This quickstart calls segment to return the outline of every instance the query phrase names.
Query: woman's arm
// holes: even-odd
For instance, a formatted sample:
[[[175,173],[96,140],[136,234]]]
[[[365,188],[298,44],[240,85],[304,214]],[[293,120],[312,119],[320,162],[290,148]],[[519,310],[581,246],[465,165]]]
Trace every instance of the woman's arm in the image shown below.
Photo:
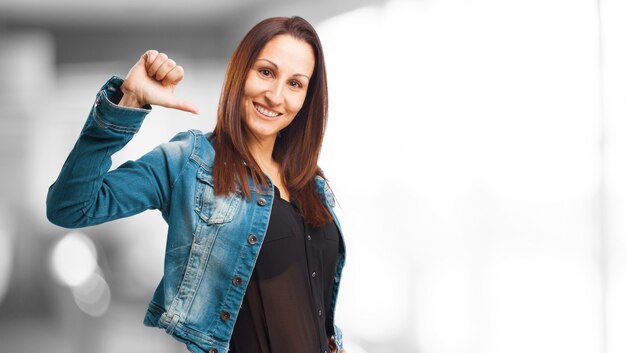
[[[191,132],[178,134],[170,142],[159,146],[136,161],[128,161],[113,171],[109,171],[112,163],[111,156],[125,146],[139,129],[144,119],[151,109],[150,103],[189,111],[198,110],[192,105],[173,97],[173,89],[182,79],[183,71],[163,60],[158,61],[159,55],[150,60],[149,51],[133,67],[125,80],[113,76],[99,92],[78,140],[65,162],[57,179],[49,189],[47,199],[47,216],[52,223],[69,228],[84,227],[135,214],[147,209],[161,209],[166,215],[170,190],[184,166],[193,147],[194,138]],[[170,68],[164,75],[161,70],[165,67]]]

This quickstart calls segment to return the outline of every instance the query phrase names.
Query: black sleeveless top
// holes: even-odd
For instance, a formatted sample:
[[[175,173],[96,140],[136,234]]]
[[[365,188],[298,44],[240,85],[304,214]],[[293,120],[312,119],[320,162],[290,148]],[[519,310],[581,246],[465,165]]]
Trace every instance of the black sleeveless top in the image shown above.
[[[332,221],[316,229],[305,223],[296,203],[290,203],[280,197],[280,191],[275,187],[275,196],[266,235],[248,286],[234,329],[230,344],[230,351],[234,353],[331,353],[327,338],[332,335],[332,324],[329,311],[335,271],[340,248],[340,235],[336,226]]]

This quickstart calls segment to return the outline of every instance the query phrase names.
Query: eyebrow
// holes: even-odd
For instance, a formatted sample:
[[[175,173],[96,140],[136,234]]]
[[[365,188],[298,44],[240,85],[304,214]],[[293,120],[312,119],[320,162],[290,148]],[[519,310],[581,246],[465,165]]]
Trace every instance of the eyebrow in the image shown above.
[[[261,59],[257,59],[257,61],[264,60],[262,61],[267,61],[269,63],[277,69],[279,68],[278,65],[271,61],[265,58],[259,58]],[[297,74],[292,75],[295,76],[301,76],[306,77],[310,82],[310,78],[307,75],[299,73]]]

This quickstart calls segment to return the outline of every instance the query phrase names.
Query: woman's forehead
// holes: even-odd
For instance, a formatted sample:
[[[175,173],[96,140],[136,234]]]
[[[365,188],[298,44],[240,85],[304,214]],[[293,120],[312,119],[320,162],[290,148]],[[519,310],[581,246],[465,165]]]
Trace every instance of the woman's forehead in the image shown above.
[[[287,71],[291,74],[301,74],[311,78],[315,63],[315,57],[311,45],[304,41],[296,38],[290,35],[278,35],[267,42],[260,52],[256,60],[268,63],[272,66],[279,70]]]

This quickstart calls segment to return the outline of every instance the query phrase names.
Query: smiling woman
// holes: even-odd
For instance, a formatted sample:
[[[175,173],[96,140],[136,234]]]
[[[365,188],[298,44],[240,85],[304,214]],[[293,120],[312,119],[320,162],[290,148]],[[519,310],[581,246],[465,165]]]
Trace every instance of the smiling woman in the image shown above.
[[[256,161],[264,166],[263,170],[267,173],[281,191],[282,195],[288,200],[290,193],[286,188],[277,163],[272,163],[272,153],[276,138],[279,132],[290,125],[304,104],[308,85],[315,63],[315,58],[310,45],[289,35],[279,35],[270,40],[261,51],[258,58],[248,73],[245,84],[243,101],[246,127],[247,131],[247,145]]]
[[[70,228],[89,226],[136,214],[148,209],[159,209],[169,226],[163,278],[155,292],[144,319],[145,325],[162,328],[196,353],[344,352],[341,331],[334,322],[338,290],[345,259],[344,239],[334,210],[334,197],[318,164],[327,116],[326,72],[321,44],[313,27],[301,17],[281,18],[263,20],[248,32],[235,51],[227,67],[215,130],[208,133],[192,130],[180,133],[135,161],[129,161],[110,171],[111,157],[131,140],[154,105],[198,113],[196,106],[175,96],[174,90],[184,77],[184,69],[165,54],[149,49],[131,69],[124,80],[114,76],[101,89],[80,135],[57,179],[48,191],[47,214],[51,223]]]
[[[325,62],[322,47],[316,32],[309,23],[296,17],[287,24],[279,18],[265,20],[250,30],[235,50],[226,70],[225,80],[218,110],[218,120],[213,136],[216,146],[216,159],[214,175],[217,194],[224,194],[236,191],[236,180],[246,180],[249,171],[255,183],[263,184],[268,176],[287,200],[294,198],[301,202],[303,216],[309,224],[319,226],[331,220],[331,215],[321,202],[311,183],[316,176],[323,178],[323,173],[317,165],[327,119],[328,99]],[[248,195],[249,188],[247,183],[241,183],[244,194]],[[279,114],[273,122],[272,112]],[[245,120],[246,124],[241,124],[241,117]],[[270,111],[266,115],[260,111]]]

